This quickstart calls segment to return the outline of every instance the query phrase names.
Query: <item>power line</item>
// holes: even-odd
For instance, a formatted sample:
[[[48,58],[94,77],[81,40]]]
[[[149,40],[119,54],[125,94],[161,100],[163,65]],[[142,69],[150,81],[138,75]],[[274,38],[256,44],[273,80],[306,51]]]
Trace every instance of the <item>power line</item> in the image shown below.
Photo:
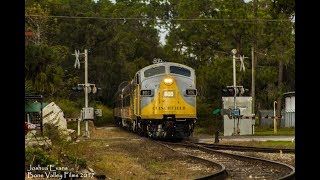
[[[292,21],[289,19],[222,19],[202,18],[179,18],[165,19],[153,18],[149,18],[129,17],[118,17],[120,18],[107,17],[87,16],[58,16],[50,15],[46,16],[40,15],[26,15],[24,16],[33,17],[40,17],[57,18],[76,19],[92,19],[111,20],[135,20],[154,21],[199,21],[233,21],[252,22],[256,22],[260,21],[269,22],[281,22]]]

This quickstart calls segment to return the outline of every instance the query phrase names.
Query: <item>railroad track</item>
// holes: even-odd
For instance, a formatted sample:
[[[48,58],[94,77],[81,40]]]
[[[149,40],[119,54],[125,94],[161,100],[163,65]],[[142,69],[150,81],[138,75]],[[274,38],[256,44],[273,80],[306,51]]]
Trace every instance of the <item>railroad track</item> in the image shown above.
[[[246,146],[230,145],[216,144],[198,143],[194,143],[193,141],[194,144],[202,146],[210,149],[223,150],[241,151],[252,152],[260,152],[277,153],[281,152],[284,153],[295,153],[295,149],[283,148],[274,148],[258,147]]]
[[[196,178],[197,180],[208,179],[215,179],[219,180],[226,179],[227,175],[226,169],[224,165],[220,163],[211,161],[203,158],[188,154],[185,155],[189,157],[190,158],[195,160],[209,165],[213,167],[214,167],[215,171],[210,174],[209,174],[205,176]],[[173,151],[178,152],[180,152],[171,147],[167,144],[163,142],[159,141],[154,141],[154,142],[172,150]]]
[[[295,179],[295,168],[289,165],[279,162],[253,157],[247,156],[228,153],[215,150],[205,147],[201,145],[188,142],[182,143],[163,142],[159,142],[159,143],[176,151],[192,156],[198,157],[204,159],[224,165],[228,175],[220,178],[225,179]],[[206,177],[206,179],[214,179],[216,178]]]

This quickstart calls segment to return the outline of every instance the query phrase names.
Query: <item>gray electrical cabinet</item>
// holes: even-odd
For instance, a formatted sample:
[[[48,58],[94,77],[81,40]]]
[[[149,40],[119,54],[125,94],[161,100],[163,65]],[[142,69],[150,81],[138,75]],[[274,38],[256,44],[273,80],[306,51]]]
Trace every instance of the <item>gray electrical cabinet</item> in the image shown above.
[[[94,118],[94,108],[92,107],[86,107],[88,108],[83,108],[83,120],[93,120]]]
[[[239,126],[240,134],[241,135],[249,135],[253,134],[253,130],[254,120],[251,118],[253,114],[252,113],[252,97],[236,97],[236,107],[240,109],[240,113],[243,117],[239,119],[239,123],[232,118],[230,119],[228,115],[223,115],[224,127],[224,136],[229,136],[233,135],[236,127],[237,130],[237,125]],[[234,109],[234,97],[222,97],[223,109]]]

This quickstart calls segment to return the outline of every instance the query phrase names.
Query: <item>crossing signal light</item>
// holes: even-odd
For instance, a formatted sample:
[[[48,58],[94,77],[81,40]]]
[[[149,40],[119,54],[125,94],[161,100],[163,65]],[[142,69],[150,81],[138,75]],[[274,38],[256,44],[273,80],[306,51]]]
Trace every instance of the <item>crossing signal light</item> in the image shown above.
[[[92,93],[95,94],[102,89],[98,87],[97,88],[95,84],[90,84],[87,89],[88,93]],[[76,86],[72,87],[72,90],[75,91],[79,92],[80,91],[84,91],[85,87],[84,84],[78,84],[78,86]]]
[[[94,86],[92,87],[88,87],[88,93],[92,93],[91,92],[94,94],[96,94],[99,90],[100,92],[101,88]],[[77,92],[84,91],[84,87],[82,86],[74,86],[76,87],[72,87],[72,90]]]
[[[235,92],[233,87],[229,87],[222,89],[222,92],[223,96],[227,97],[230,96],[234,96],[234,94]]]
[[[232,87],[234,86],[229,86],[226,88],[222,89],[222,92],[223,96],[227,97],[230,96],[234,96],[236,93],[236,96],[243,96],[248,95],[247,92],[249,92],[249,89],[242,88],[244,87],[242,86],[237,86],[237,88]]]
[[[242,90],[244,90],[242,94],[242,96],[249,96],[249,89],[245,88]]]
[[[224,88],[226,89],[222,89],[222,94],[223,96],[227,96],[228,94],[228,89]]]
[[[76,91],[84,91],[84,88],[81,86],[76,86],[71,88],[73,89],[71,90]]]
[[[92,93],[95,94],[96,94],[101,91],[101,88],[94,86],[92,90]]]

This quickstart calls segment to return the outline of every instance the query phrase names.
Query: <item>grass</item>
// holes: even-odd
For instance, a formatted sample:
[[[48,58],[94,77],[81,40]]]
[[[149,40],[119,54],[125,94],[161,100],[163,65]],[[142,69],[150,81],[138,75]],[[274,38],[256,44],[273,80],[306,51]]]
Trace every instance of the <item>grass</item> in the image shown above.
[[[134,158],[126,156],[126,154],[120,153],[116,153],[112,154],[105,154],[102,156],[100,161],[92,165],[94,166],[97,171],[99,169],[101,174],[106,174],[110,177],[112,177],[122,179],[126,178],[128,176],[132,176],[137,178],[140,176],[150,176],[150,173],[145,171],[144,167],[138,164],[136,164],[136,160]]]
[[[211,128],[197,127],[194,129],[194,135],[205,134],[209,134],[209,135],[214,133],[212,129]]]
[[[258,136],[267,136],[276,135],[293,136],[295,135],[295,128],[279,128],[278,127],[277,132],[275,135],[274,130],[273,128],[262,128],[256,127],[255,130],[255,134],[253,135]]]
[[[234,145],[245,146],[263,147],[274,148],[295,148],[295,142],[287,141],[222,141],[219,143],[224,144]]]
[[[277,132],[275,135],[273,128],[265,128],[255,127],[255,134],[252,135],[255,136],[294,136],[295,134],[295,128],[279,128],[278,127]],[[194,135],[208,135],[213,136],[215,132],[214,131],[215,128],[212,126],[202,127],[196,126],[194,130]],[[223,132],[219,132],[222,134],[223,134]]]

